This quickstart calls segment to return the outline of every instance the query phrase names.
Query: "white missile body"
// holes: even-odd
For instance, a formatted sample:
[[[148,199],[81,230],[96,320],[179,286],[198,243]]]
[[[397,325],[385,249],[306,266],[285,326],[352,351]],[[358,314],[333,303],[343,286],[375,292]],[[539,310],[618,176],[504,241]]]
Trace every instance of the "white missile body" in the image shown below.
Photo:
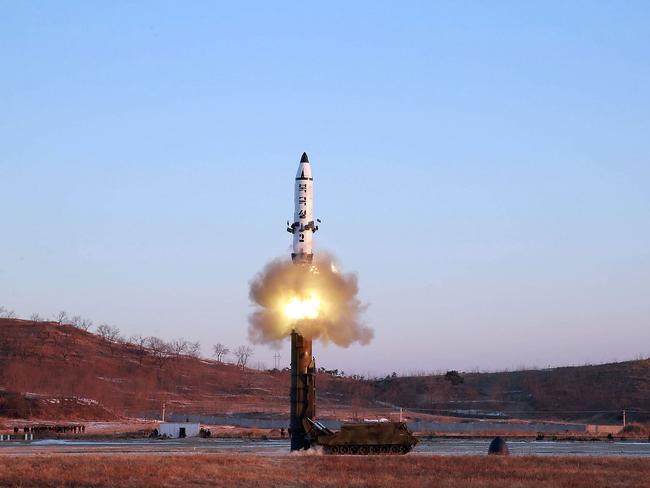
[[[293,234],[292,261],[297,264],[310,264],[313,259],[313,235],[318,229],[318,225],[315,224],[313,217],[313,179],[310,164],[306,153],[303,153],[296,175],[295,182],[294,203],[295,207],[294,214],[294,220],[292,224],[287,223],[287,231]]]

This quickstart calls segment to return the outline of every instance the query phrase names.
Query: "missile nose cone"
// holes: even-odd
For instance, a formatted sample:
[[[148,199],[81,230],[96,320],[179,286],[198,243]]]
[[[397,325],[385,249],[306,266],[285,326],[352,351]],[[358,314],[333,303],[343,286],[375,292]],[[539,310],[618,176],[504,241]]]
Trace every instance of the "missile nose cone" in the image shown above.
[[[309,163],[308,157],[306,153],[307,152],[303,152],[300,162],[301,163]]]

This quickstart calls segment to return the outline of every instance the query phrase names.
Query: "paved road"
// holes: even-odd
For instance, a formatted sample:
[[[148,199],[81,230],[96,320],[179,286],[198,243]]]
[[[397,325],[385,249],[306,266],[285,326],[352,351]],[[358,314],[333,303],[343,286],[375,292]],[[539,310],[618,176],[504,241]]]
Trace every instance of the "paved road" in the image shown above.
[[[287,455],[289,450],[289,441],[274,440],[260,441],[237,439],[196,439],[177,440],[145,440],[103,441],[54,440],[42,440],[30,442],[0,442],[0,458],[6,456],[28,456],[48,454],[67,454],[72,455],[89,454],[142,455],[147,454],[170,455],[189,455],[197,453],[247,453],[259,455]],[[650,442],[638,441],[548,441],[512,440],[507,442],[512,455],[567,455],[590,456],[627,456],[650,457]],[[487,452],[490,439],[435,439],[422,440],[410,455],[479,455]]]
[[[506,442],[510,453],[514,455],[569,455],[592,456],[635,456],[650,457],[650,442],[644,441],[639,442],[635,441],[545,441],[523,440],[510,440]],[[414,452],[420,454],[461,455],[482,454],[487,453],[491,439],[435,439],[421,441],[416,447]]]
[[[17,456],[41,454],[114,454],[118,455],[129,454],[144,454],[183,455],[199,453],[224,452],[235,452],[259,454],[283,454],[289,451],[289,441],[272,440],[266,441],[257,441],[238,439],[203,439],[193,438],[180,440],[149,440],[91,441],[67,440],[41,440],[30,442],[8,442],[0,443],[0,456]]]

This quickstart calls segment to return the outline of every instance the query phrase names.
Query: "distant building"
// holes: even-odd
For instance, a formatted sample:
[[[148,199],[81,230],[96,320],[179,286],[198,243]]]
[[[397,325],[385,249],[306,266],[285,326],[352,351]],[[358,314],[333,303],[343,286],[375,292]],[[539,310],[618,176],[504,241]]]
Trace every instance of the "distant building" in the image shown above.
[[[161,422],[159,426],[159,436],[166,436],[172,438],[181,438],[198,436],[200,431],[200,423],[182,422]]]

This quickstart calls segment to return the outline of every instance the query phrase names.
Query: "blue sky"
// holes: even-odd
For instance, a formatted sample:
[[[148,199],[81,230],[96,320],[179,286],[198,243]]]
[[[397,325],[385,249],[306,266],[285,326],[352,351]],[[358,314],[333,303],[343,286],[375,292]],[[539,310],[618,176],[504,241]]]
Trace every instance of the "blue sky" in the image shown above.
[[[119,326],[125,332],[200,340],[206,350],[216,341],[235,346],[246,342],[249,281],[268,260],[291,251],[284,223],[292,214],[293,176],[302,151],[308,151],[315,175],[315,212],[323,221],[315,245],[337,255],[344,270],[357,272],[375,339],[369,347],[315,347],[320,365],[362,373],[580,364],[648,355],[650,340],[650,6],[645,2],[368,2],[289,3],[143,2],[0,2],[0,218],[0,304],[26,316],[36,311],[47,317],[61,309]],[[258,346],[253,361],[272,366],[274,351]],[[289,365],[286,346],[281,361]]]

